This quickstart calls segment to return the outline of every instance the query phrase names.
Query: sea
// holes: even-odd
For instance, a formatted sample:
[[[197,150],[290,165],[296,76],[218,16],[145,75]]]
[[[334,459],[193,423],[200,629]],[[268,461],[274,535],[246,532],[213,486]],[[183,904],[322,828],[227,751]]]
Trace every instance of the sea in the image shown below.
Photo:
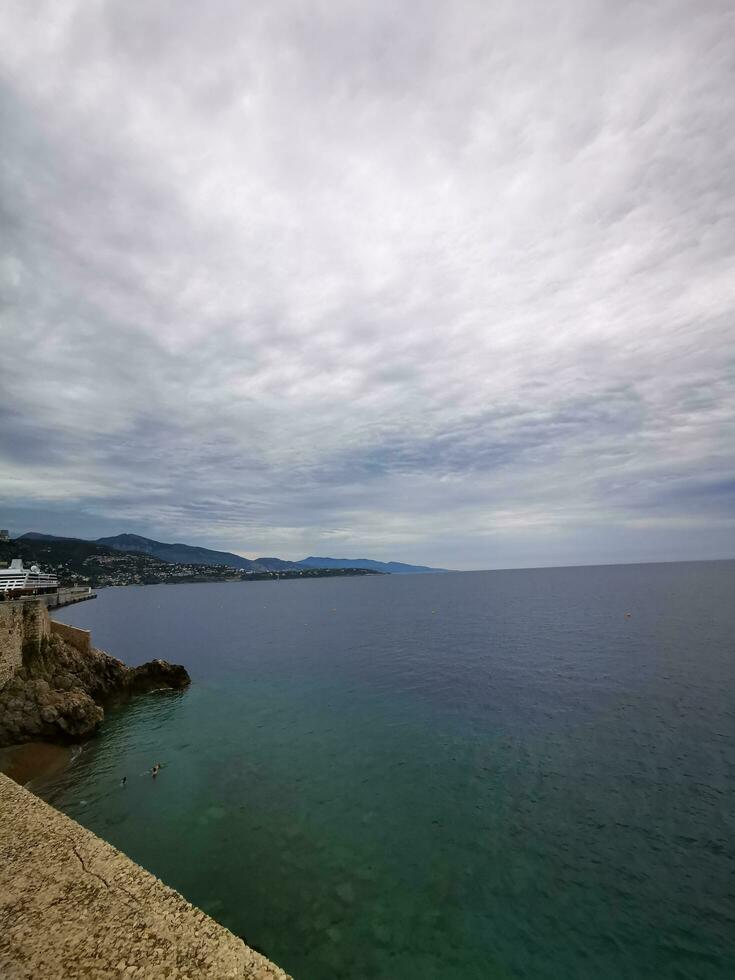
[[[167,585],[102,589],[97,600],[60,610],[58,619],[92,630],[95,645],[134,665],[159,656],[186,665],[194,681],[186,692],[154,692],[108,710],[100,736],[86,744],[68,768],[32,786],[46,799],[129,855],[300,980],[645,980],[731,980],[735,975],[735,562],[696,562],[218,584]],[[154,781],[149,770],[158,761],[163,769]]]

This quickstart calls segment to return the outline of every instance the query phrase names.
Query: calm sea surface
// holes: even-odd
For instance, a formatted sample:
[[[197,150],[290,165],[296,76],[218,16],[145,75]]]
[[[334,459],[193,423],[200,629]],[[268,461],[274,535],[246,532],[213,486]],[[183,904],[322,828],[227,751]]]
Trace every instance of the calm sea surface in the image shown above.
[[[35,787],[47,799],[120,848],[302,980],[488,980],[516,978],[733,980],[735,972],[735,561],[213,585],[162,586],[104,590],[96,601],[64,609],[58,618],[93,630],[94,643],[132,664],[158,656],[186,664],[194,680],[187,693],[151,694],[109,713],[103,730],[66,772]],[[144,772],[159,760],[165,767],[155,782]]]

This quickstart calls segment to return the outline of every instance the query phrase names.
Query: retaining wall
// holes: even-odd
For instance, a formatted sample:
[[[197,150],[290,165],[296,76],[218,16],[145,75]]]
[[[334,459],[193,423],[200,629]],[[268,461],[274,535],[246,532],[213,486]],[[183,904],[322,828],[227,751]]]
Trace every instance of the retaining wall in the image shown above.
[[[22,607],[12,603],[2,603],[0,607],[0,689],[9,680],[22,665],[23,619]]]
[[[66,624],[51,620],[50,623],[50,629],[51,633],[57,635],[67,643],[74,647],[81,653],[88,654],[91,648],[91,632]]]
[[[22,666],[24,651],[29,652],[37,651],[44,636],[51,632],[46,606],[38,602],[18,602],[0,602],[0,689]]]
[[[88,654],[92,648],[91,632],[62,623],[50,620],[46,604],[42,599],[36,600],[26,599],[0,603],[0,689],[19,670],[23,662],[23,653],[37,652],[44,637],[53,634],[60,636],[63,640],[82,653]]]

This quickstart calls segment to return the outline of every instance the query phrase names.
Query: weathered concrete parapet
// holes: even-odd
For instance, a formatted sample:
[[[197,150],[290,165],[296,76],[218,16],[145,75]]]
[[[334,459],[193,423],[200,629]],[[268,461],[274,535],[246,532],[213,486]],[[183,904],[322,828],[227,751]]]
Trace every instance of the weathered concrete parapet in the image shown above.
[[[50,623],[50,629],[52,634],[60,636],[64,641],[72,646],[81,653],[88,654],[91,648],[91,632],[66,624],[51,620]]]
[[[67,980],[76,976],[95,980],[128,979],[213,980],[290,980],[285,973],[120,852],[0,774],[0,976],[7,980]]]

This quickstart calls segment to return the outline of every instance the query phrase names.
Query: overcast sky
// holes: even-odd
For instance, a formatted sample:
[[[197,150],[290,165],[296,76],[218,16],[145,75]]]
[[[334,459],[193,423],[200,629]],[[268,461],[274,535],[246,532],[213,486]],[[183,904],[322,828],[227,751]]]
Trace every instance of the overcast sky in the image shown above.
[[[390,558],[468,568],[734,556],[735,552],[735,262],[735,7],[730,0],[462,0],[275,2],[5,0],[0,9],[0,288],[2,300],[0,331],[0,527],[87,536],[130,531],[258,555]]]

